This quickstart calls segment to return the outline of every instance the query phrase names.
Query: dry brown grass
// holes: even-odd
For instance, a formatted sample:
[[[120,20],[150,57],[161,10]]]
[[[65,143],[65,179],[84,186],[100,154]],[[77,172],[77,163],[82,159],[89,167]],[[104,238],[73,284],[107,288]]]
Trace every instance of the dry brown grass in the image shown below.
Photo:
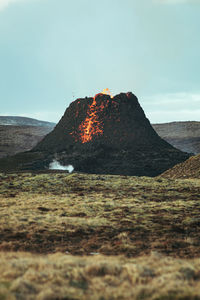
[[[69,175],[63,174],[42,174],[38,175],[24,174],[2,175],[2,181],[0,189],[0,213],[1,221],[0,225],[1,239],[0,250],[21,251],[28,251],[44,253],[59,251],[63,252],[68,251],[72,254],[88,254],[92,252],[99,252],[103,254],[124,254],[128,256],[134,256],[148,254],[152,249],[163,253],[181,257],[195,257],[199,255],[200,245],[200,236],[199,232],[200,222],[199,214],[200,204],[200,188],[198,180],[178,180],[174,181],[166,179],[139,177],[73,174]]]
[[[159,177],[155,178],[101,175],[71,174],[40,174],[22,173],[20,174],[0,174],[0,251],[0,279],[0,300],[7,299],[66,299],[100,299],[139,299],[169,300],[174,299],[200,299],[200,262],[199,258],[200,250],[200,220],[199,216],[200,202],[200,180],[172,180]],[[7,251],[27,251],[22,253]]]
[[[66,300],[72,299],[95,300],[133,299],[137,300],[148,299],[160,300],[183,299],[187,300],[191,299],[195,300],[200,299],[200,259],[188,260],[183,260],[162,256],[156,253],[152,253],[151,255],[137,258],[126,258],[122,256],[110,257],[106,257],[101,255],[82,257],[78,256],[64,255],[60,253],[44,256],[25,253],[1,253],[0,256],[1,263],[0,268],[1,277],[0,284],[0,299],[39,300],[61,299]]]

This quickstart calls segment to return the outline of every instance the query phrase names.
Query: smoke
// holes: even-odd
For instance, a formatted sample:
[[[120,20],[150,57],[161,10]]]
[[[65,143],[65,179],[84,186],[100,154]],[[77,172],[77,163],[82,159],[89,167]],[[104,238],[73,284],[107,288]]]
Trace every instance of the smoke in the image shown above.
[[[59,163],[55,158],[49,165],[49,169],[52,170],[66,170],[70,173],[73,172],[74,168],[72,165],[70,165],[64,166]]]

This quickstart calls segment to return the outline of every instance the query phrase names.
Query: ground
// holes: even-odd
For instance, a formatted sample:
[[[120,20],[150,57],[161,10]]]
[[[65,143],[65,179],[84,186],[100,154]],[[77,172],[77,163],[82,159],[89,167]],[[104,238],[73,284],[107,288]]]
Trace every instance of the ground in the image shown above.
[[[78,173],[68,174],[60,172],[56,173],[38,174],[34,173],[0,174],[0,252],[0,275],[0,299],[63,299],[97,299],[101,300],[114,299],[200,299],[200,219],[199,215],[200,205],[200,179],[173,179],[158,177],[154,178],[104,175],[91,175]]]
[[[190,157],[190,158],[183,162],[174,166],[174,167],[164,172],[162,175],[163,178],[184,179],[200,179],[200,154],[198,154],[198,155]]]

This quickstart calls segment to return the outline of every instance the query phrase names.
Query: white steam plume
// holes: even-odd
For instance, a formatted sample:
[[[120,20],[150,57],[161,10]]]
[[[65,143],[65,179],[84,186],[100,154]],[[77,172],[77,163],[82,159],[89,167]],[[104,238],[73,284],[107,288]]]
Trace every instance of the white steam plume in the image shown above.
[[[58,161],[54,159],[49,165],[49,169],[52,170],[66,170],[70,173],[73,172],[74,168],[72,165],[69,165],[65,166],[61,165]]]

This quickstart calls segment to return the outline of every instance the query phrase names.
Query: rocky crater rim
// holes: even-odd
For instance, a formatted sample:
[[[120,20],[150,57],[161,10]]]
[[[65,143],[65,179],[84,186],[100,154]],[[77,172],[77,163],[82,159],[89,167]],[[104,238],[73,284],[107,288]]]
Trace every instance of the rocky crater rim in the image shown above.
[[[71,103],[71,104],[75,102],[78,102],[83,100],[87,100],[100,98],[104,99],[108,100],[106,99],[111,99],[113,101],[119,102],[119,100],[123,101],[123,99],[127,98],[131,100],[137,100],[138,103],[138,97],[137,99],[136,95],[131,92],[123,92],[121,93],[120,93],[114,96],[110,96],[109,94],[99,93],[95,94],[95,96],[94,97],[90,96],[90,97],[87,96],[83,98],[78,98],[72,102]]]

